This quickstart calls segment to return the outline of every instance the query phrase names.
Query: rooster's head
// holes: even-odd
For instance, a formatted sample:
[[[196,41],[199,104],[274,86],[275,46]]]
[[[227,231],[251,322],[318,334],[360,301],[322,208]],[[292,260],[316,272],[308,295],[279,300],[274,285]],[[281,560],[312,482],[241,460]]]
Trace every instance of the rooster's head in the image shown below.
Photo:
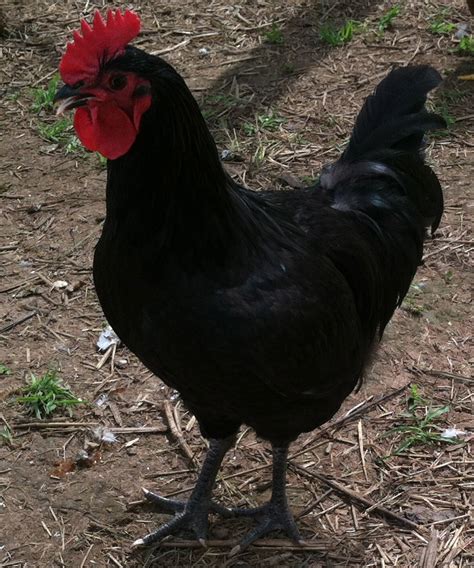
[[[75,108],[74,126],[78,136],[85,147],[98,152],[110,159],[115,159],[127,153],[133,144],[138,133],[142,116],[150,107],[152,100],[150,81],[146,77],[146,73],[139,73],[141,61],[137,61],[137,50],[127,45],[140,32],[140,20],[137,14],[127,10],[122,14],[120,10],[109,10],[105,22],[100,13],[96,12],[92,26],[82,19],[81,30],[73,32],[73,41],[68,44],[59,68],[61,76],[65,84],[58,92],[55,99],[59,103],[58,113]]]

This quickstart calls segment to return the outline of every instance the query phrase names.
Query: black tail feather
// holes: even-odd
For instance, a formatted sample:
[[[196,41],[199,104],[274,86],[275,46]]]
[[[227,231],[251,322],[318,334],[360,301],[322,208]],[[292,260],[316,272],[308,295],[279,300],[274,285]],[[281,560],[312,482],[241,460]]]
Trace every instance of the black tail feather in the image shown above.
[[[344,154],[343,159],[345,161],[354,159],[360,156],[366,156],[372,152],[380,150],[380,148],[391,148],[407,152],[418,152],[422,146],[423,133],[432,130],[436,130],[446,127],[446,122],[441,116],[423,111],[399,117],[393,117],[371,131],[369,135],[356,146],[354,145],[350,151]]]
[[[381,206],[394,206],[392,192],[394,183],[400,193],[406,196],[415,207],[425,227],[431,226],[433,232],[437,228],[443,211],[443,198],[439,181],[431,169],[424,163],[423,144],[425,132],[446,127],[443,117],[426,111],[425,104],[428,92],[440,83],[441,77],[437,71],[427,66],[414,66],[394,70],[380,83],[374,94],[367,98],[358,116],[349,144],[340,159],[334,164],[324,169],[320,179],[320,185],[332,195],[334,207],[347,210],[362,210],[377,203]],[[385,185],[375,184],[376,179],[386,179]],[[369,178],[373,180],[372,184],[366,184]],[[386,187],[386,191],[381,191],[381,187]]]
[[[395,69],[379,84],[374,93],[367,98],[357,118],[349,144],[342,157],[342,161],[353,161],[361,158],[365,153],[382,148],[388,148],[396,146],[398,150],[417,151],[422,147],[423,131],[442,127],[446,124],[441,117],[434,115],[428,115],[424,110],[427,94],[442,82],[440,74],[434,69],[428,66],[414,66]]]

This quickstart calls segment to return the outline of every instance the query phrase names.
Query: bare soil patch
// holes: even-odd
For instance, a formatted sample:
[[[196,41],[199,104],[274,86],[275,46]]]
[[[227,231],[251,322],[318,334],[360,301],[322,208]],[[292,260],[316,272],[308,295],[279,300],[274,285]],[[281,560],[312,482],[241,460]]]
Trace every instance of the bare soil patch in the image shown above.
[[[379,21],[393,4],[376,0],[325,2],[320,0],[213,2],[146,1],[133,3],[145,22],[138,44],[147,49],[160,51],[184,75],[202,105],[220,149],[230,152],[229,170],[251,187],[287,186],[290,175],[304,181],[317,176],[322,165],[338,157],[364,97],[394,64],[430,63],[448,77],[432,102],[450,118],[450,130],[432,140],[427,150],[445,190],[446,210],[439,233],[427,246],[425,262],[404,305],[389,325],[375,362],[360,391],[349,398],[336,418],[320,430],[301,437],[292,449],[288,493],[308,548],[299,549],[275,535],[233,559],[227,557],[236,539],[250,527],[243,521],[212,519],[210,548],[202,549],[195,542],[175,538],[152,550],[131,551],[130,543],[165,519],[140,501],[142,485],[170,496],[184,494],[192,485],[205,445],[191,416],[176,396],[121,346],[104,361],[94,346],[105,322],[93,288],[91,273],[92,255],[104,215],[105,171],[97,156],[85,154],[66,137],[55,143],[48,128],[57,122],[50,110],[33,111],[34,89],[44,88],[56,71],[62,48],[81,17],[107,2],[4,1],[0,35],[1,87],[2,97],[0,143],[1,284],[0,363],[6,366],[0,378],[0,432],[13,432],[0,438],[0,567],[272,566],[305,567],[331,566],[474,567],[472,508],[474,476],[472,445],[473,418],[472,255],[474,84],[458,80],[458,75],[473,71],[472,55],[459,53],[454,34],[436,35],[429,30],[432,22],[469,23],[469,15],[463,1],[400,2],[401,12],[384,33],[378,31]],[[223,467],[215,496],[225,504],[252,506],[264,502],[269,496],[270,458],[268,446],[245,429]],[[54,415],[63,425],[35,425],[14,400],[32,373],[40,375],[54,366],[76,395],[88,401],[69,416]],[[450,407],[429,426],[436,434],[451,426],[468,433],[458,443],[418,443],[394,455],[408,435],[391,429],[414,424],[408,411],[413,384],[417,384],[423,400],[418,409]],[[338,47],[321,41],[320,28],[328,23],[340,28],[351,19],[362,23],[350,41]],[[94,445],[94,424],[117,430],[117,443]],[[91,460],[72,469],[84,448]],[[171,421],[182,431],[177,439],[170,431]],[[191,450],[192,460],[183,452],[183,440]],[[67,281],[67,290],[54,283]]]

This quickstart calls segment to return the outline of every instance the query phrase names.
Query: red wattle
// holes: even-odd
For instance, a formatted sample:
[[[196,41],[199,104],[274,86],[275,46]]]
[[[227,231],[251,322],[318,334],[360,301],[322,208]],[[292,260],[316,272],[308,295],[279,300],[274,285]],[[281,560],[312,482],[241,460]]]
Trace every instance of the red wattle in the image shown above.
[[[115,159],[127,153],[134,142],[138,131],[132,121],[124,111],[113,100],[95,105],[90,105],[78,108],[76,111],[74,119],[74,125],[77,135],[84,146],[90,150],[97,151],[109,159]]]

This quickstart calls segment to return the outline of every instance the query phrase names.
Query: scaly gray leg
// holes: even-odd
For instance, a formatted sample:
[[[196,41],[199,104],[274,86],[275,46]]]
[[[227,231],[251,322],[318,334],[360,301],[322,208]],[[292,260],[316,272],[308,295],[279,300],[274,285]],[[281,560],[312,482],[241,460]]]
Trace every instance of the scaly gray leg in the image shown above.
[[[233,444],[235,438],[232,436],[221,440],[211,438],[209,448],[197,481],[188,501],[184,503],[164,498],[145,490],[145,497],[152,502],[156,503],[166,512],[175,513],[174,517],[155,531],[135,541],[132,546],[148,545],[176,532],[182,529],[192,530],[200,543],[204,546],[207,537],[208,515],[210,511],[224,513],[229,511],[225,508],[211,503],[211,496],[216,477],[225,454]]]
[[[282,447],[273,447],[272,495],[270,501],[263,506],[252,509],[230,509],[235,516],[241,516],[256,517],[259,521],[256,527],[247,534],[239,544],[232,549],[230,555],[233,556],[244,550],[253,542],[262,536],[273,530],[280,530],[284,532],[294,541],[299,544],[304,544],[302,540],[292,514],[288,506],[286,492],[286,474],[288,450],[289,445]]]

